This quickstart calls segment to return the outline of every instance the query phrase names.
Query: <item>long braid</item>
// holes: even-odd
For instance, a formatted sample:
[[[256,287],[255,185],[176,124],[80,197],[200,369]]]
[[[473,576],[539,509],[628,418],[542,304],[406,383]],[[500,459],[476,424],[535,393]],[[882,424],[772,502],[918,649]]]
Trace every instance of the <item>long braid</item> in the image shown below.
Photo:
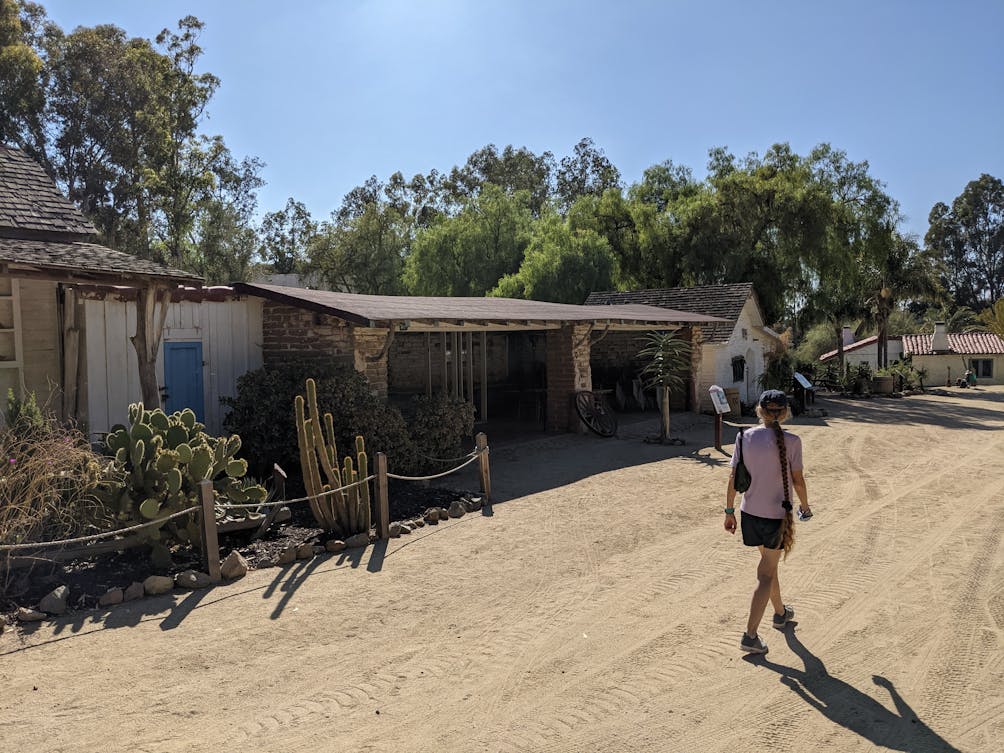
[[[788,462],[784,434],[779,422],[775,420],[772,424],[778,446],[784,494],[784,499],[782,506],[785,512],[785,516],[780,527],[778,534],[785,560],[794,543],[794,531],[792,505],[790,495]]]

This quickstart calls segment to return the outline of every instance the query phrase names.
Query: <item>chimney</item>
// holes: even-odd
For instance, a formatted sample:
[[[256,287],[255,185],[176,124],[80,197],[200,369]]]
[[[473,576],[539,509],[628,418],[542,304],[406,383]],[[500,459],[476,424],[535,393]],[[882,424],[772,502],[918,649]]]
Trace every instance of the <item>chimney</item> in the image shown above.
[[[950,351],[945,324],[945,322],[934,322],[934,331],[931,349],[935,352],[946,352]]]
[[[852,329],[849,325],[844,325],[842,331],[842,343],[845,347],[854,343],[854,337]]]

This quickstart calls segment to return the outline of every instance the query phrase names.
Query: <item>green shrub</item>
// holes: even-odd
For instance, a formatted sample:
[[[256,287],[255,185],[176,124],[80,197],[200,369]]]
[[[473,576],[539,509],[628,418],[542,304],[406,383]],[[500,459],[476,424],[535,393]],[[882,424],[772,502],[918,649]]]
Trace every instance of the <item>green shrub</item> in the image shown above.
[[[459,457],[471,449],[469,445],[474,426],[475,410],[472,404],[455,398],[439,395],[434,397],[420,396],[415,398],[415,409],[410,431],[422,470],[442,471],[447,468],[441,461]]]
[[[353,447],[356,435],[363,435],[371,459],[378,452],[386,452],[391,472],[408,473],[416,469],[416,454],[405,422],[400,412],[373,395],[365,378],[349,366],[329,366],[293,361],[282,365],[266,367],[247,373],[238,380],[236,397],[222,400],[229,409],[223,425],[229,431],[239,433],[244,439],[243,449],[252,473],[261,477],[271,476],[273,463],[278,463],[287,473],[299,475],[300,465],[294,411],[295,396],[302,394],[306,378],[314,378],[317,386],[317,400],[321,410],[333,414],[338,452]]]
[[[764,371],[757,380],[762,390],[776,389],[786,393],[791,390],[794,378],[794,360],[791,354],[786,350],[773,350],[765,353],[765,360]]]
[[[19,399],[12,388],[8,388],[7,397],[7,407],[5,417],[6,426],[15,431],[31,433],[44,428],[47,424],[47,420],[37,402],[36,396],[33,391],[23,400]]]

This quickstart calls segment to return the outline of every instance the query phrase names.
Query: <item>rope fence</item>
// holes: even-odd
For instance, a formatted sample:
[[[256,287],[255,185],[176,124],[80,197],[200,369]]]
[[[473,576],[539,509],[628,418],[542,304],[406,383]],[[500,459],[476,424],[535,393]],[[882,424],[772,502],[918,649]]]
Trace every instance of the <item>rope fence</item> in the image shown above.
[[[168,516],[126,528],[92,535],[68,539],[45,542],[7,545],[0,545],[0,551],[13,551],[29,549],[35,549],[84,543],[113,537],[161,524],[170,520],[199,511],[200,507],[192,507]]]
[[[263,507],[274,507],[310,501],[313,497],[305,496],[300,498],[271,502],[240,504],[228,504],[216,505],[222,509],[257,509]],[[329,496],[351,488],[363,485],[375,479],[376,475],[372,475],[355,482],[333,489],[326,491],[316,495],[317,498]]]
[[[437,479],[451,474],[463,468],[472,463],[479,458],[479,451],[472,451],[465,462],[456,467],[437,474],[425,476],[408,476],[390,473],[387,474],[388,478],[409,481],[421,481]]]
[[[486,499],[490,498],[489,449],[485,433],[478,433],[475,438],[477,447],[466,455],[452,460],[428,458],[442,462],[464,461],[459,465],[441,473],[424,476],[410,476],[388,473],[385,453],[376,453],[375,473],[352,483],[311,496],[257,503],[217,504],[212,482],[208,480],[199,481],[198,495],[201,504],[157,519],[125,528],[80,537],[44,542],[0,545],[0,553],[64,547],[120,537],[126,534],[161,525],[171,520],[198,512],[203,559],[210,576],[216,580],[220,580],[219,527],[215,513],[217,509],[226,510],[276,508],[329,496],[375,481],[374,501],[376,506],[377,533],[381,539],[389,538],[389,506],[387,484],[389,478],[405,481],[424,481],[442,478],[478,461],[481,492]],[[281,497],[284,493],[285,472],[275,465],[276,489]],[[91,548],[79,551],[81,557],[93,552]],[[122,542],[127,548],[138,544]],[[109,542],[106,546],[112,546],[119,542]],[[66,551],[59,556],[69,556]],[[271,513],[267,520],[275,517]]]

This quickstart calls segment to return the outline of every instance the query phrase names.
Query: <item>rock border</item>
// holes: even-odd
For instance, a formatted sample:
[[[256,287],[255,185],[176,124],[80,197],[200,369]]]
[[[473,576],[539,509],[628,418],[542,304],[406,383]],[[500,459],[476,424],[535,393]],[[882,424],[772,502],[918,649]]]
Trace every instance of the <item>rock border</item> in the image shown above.
[[[206,573],[192,569],[179,572],[173,576],[151,575],[141,582],[133,582],[127,587],[112,587],[98,599],[98,609],[108,608],[138,600],[146,596],[162,595],[177,590],[199,590],[230,583],[242,578],[250,569],[246,559],[239,551],[233,550],[221,563],[222,580],[216,580]],[[263,560],[255,570],[287,565],[299,560],[307,560],[319,555],[336,553],[366,547],[378,540],[372,529],[369,534],[359,533],[344,540],[332,539],[320,544],[310,541],[286,549],[274,560]],[[483,508],[483,498],[478,496],[456,498],[448,507],[430,507],[422,514],[413,518],[391,522],[389,528],[389,538],[399,538],[425,526],[433,526],[442,521],[457,519]],[[59,585],[39,601],[38,608],[20,607],[13,614],[15,624],[29,624],[63,616],[67,611],[70,593],[67,586]],[[0,635],[5,623],[0,617]]]

